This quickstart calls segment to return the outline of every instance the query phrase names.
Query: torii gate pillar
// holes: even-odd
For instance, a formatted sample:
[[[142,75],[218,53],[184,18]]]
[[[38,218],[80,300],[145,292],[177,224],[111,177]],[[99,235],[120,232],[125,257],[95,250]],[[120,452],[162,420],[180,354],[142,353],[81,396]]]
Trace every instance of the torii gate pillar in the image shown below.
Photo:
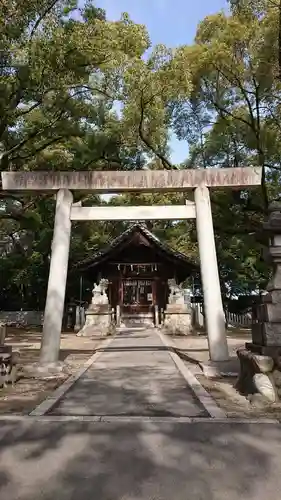
[[[60,347],[60,341],[64,306],[69,254],[71,231],[71,218],[70,216],[73,197],[72,193],[67,189],[60,189],[57,193],[56,204],[56,208],[50,265],[48,285],[44,318],[40,360],[42,364],[50,364],[58,362]]]
[[[226,336],[225,319],[223,308],[217,260],[211,207],[209,189],[204,185],[196,188],[194,194],[196,213],[197,234],[199,250],[204,301],[210,358],[210,360],[216,362],[229,360],[229,356]]]

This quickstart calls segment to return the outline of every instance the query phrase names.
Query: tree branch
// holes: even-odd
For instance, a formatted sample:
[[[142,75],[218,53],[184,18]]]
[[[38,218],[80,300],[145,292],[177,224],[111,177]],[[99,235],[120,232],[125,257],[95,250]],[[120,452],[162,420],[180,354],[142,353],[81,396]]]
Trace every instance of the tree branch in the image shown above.
[[[29,134],[29,136],[24,139],[14,146],[9,150],[4,152],[2,158],[9,157],[13,152],[18,150],[19,149],[32,139],[33,139],[40,134],[44,132],[50,128],[58,122],[62,117],[65,112],[65,110],[61,110],[61,111],[55,119],[50,123],[46,126],[38,130],[36,130]]]
[[[141,98],[140,103],[141,109],[140,120],[138,128],[140,138],[147,147],[149,149],[161,160],[164,168],[173,169],[177,168],[166,158],[166,157],[155,148],[153,146],[149,141],[145,135],[143,128],[144,116],[144,106],[145,108],[143,97],[141,94]]]
[[[39,16],[32,29],[30,35],[30,40],[32,39],[35,33],[35,32],[42,21],[46,16],[49,12],[50,13],[53,8],[59,1],[60,0],[52,0],[49,6],[47,6],[43,12]]]
[[[32,151],[31,154],[22,156],[20,155],[11,157],[10,160],[13,161],[18,159],[21,160],[25,159],[23,160],[29,159],[36,155],[38,153],[45,149],[49,146],[57,142],[59,142],[66,137],[63,136],[58,136],[58,137],[51,139],[43,144],[39,147]]]

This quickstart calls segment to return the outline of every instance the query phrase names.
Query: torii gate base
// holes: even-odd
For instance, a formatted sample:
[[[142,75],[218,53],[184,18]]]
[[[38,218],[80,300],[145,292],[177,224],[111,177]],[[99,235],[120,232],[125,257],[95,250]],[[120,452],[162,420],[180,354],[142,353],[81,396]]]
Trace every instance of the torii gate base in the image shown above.
[[[18,190],[37,191],[57,191],[56,209],[49,276],[43,330],[40,361],[42,368],[58,366],[62,322],[64,305],[71,231],[71,220],[112,220],[169,219],[177,220],[181,219],[196,218],[199,249],[210,358],[214,362],[228,361],[228,349],[225,328],[225,323],[217,261],[209,191],[209,187],[225,187],[240,188],[261,184],[261,168],[256,168],[234,169],[206,169],[167,171],[108,172],[2,172],[3,189],[14,191]],[[115,213],[116,207],[72,207],[73,197],[70,190],[74,189],[101,193],[143,191],[179,191],[194,190],[195,203],[189,202],[184,206],[154,207],[119,207]]]

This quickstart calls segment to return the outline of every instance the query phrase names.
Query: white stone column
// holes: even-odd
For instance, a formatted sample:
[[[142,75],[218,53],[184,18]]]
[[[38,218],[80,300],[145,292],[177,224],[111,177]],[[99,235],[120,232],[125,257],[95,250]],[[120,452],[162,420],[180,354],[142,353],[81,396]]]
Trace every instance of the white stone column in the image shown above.
[[[52,243],[50,267],[46,303],[44,317],[42,342],[41,347],[40,361],[42,364],[55,363],[59,360],[60,340],[64,307],[66,282],[67,278],[69,252],[71,233],[71,222],[70,215],[73,198],[72,193],[66,189],[60,189],[57,194],[53,239]]]
[[[118,303],[116,306],[116,323],[117,327],[120,327],[120,319],[121,321],[120,314],[120,306]]]
[[[194,194],[196,210],[197,238],[198,236],[199,251],[201,271],[201,276],[204,298],[204,303],[206,318],[206,323],[208,338],[210,358],[211,361],[225,361],[229,359],[225,325],[225,321],[222,300],[216,252],[209,189],[204,185],[196,188]]]
[[[159,308],[157,304],[156,303],[154,307],[155,315],[155,328],[158,328],[159,326]]]
[[[76,306],[75,313],[75,320],[74,331],[77,332],[82,328],[81,321],[81,309],[80,305],[78,306]]]

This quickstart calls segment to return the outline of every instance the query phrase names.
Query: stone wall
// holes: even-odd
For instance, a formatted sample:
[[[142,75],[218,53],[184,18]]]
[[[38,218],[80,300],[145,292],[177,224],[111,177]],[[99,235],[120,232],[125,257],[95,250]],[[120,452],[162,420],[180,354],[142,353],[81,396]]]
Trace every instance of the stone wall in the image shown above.
[[[43,312],[39,311],[0,311],[0,320],[10,326],[16,325],[27,326],[41,326],[43,323]]]

